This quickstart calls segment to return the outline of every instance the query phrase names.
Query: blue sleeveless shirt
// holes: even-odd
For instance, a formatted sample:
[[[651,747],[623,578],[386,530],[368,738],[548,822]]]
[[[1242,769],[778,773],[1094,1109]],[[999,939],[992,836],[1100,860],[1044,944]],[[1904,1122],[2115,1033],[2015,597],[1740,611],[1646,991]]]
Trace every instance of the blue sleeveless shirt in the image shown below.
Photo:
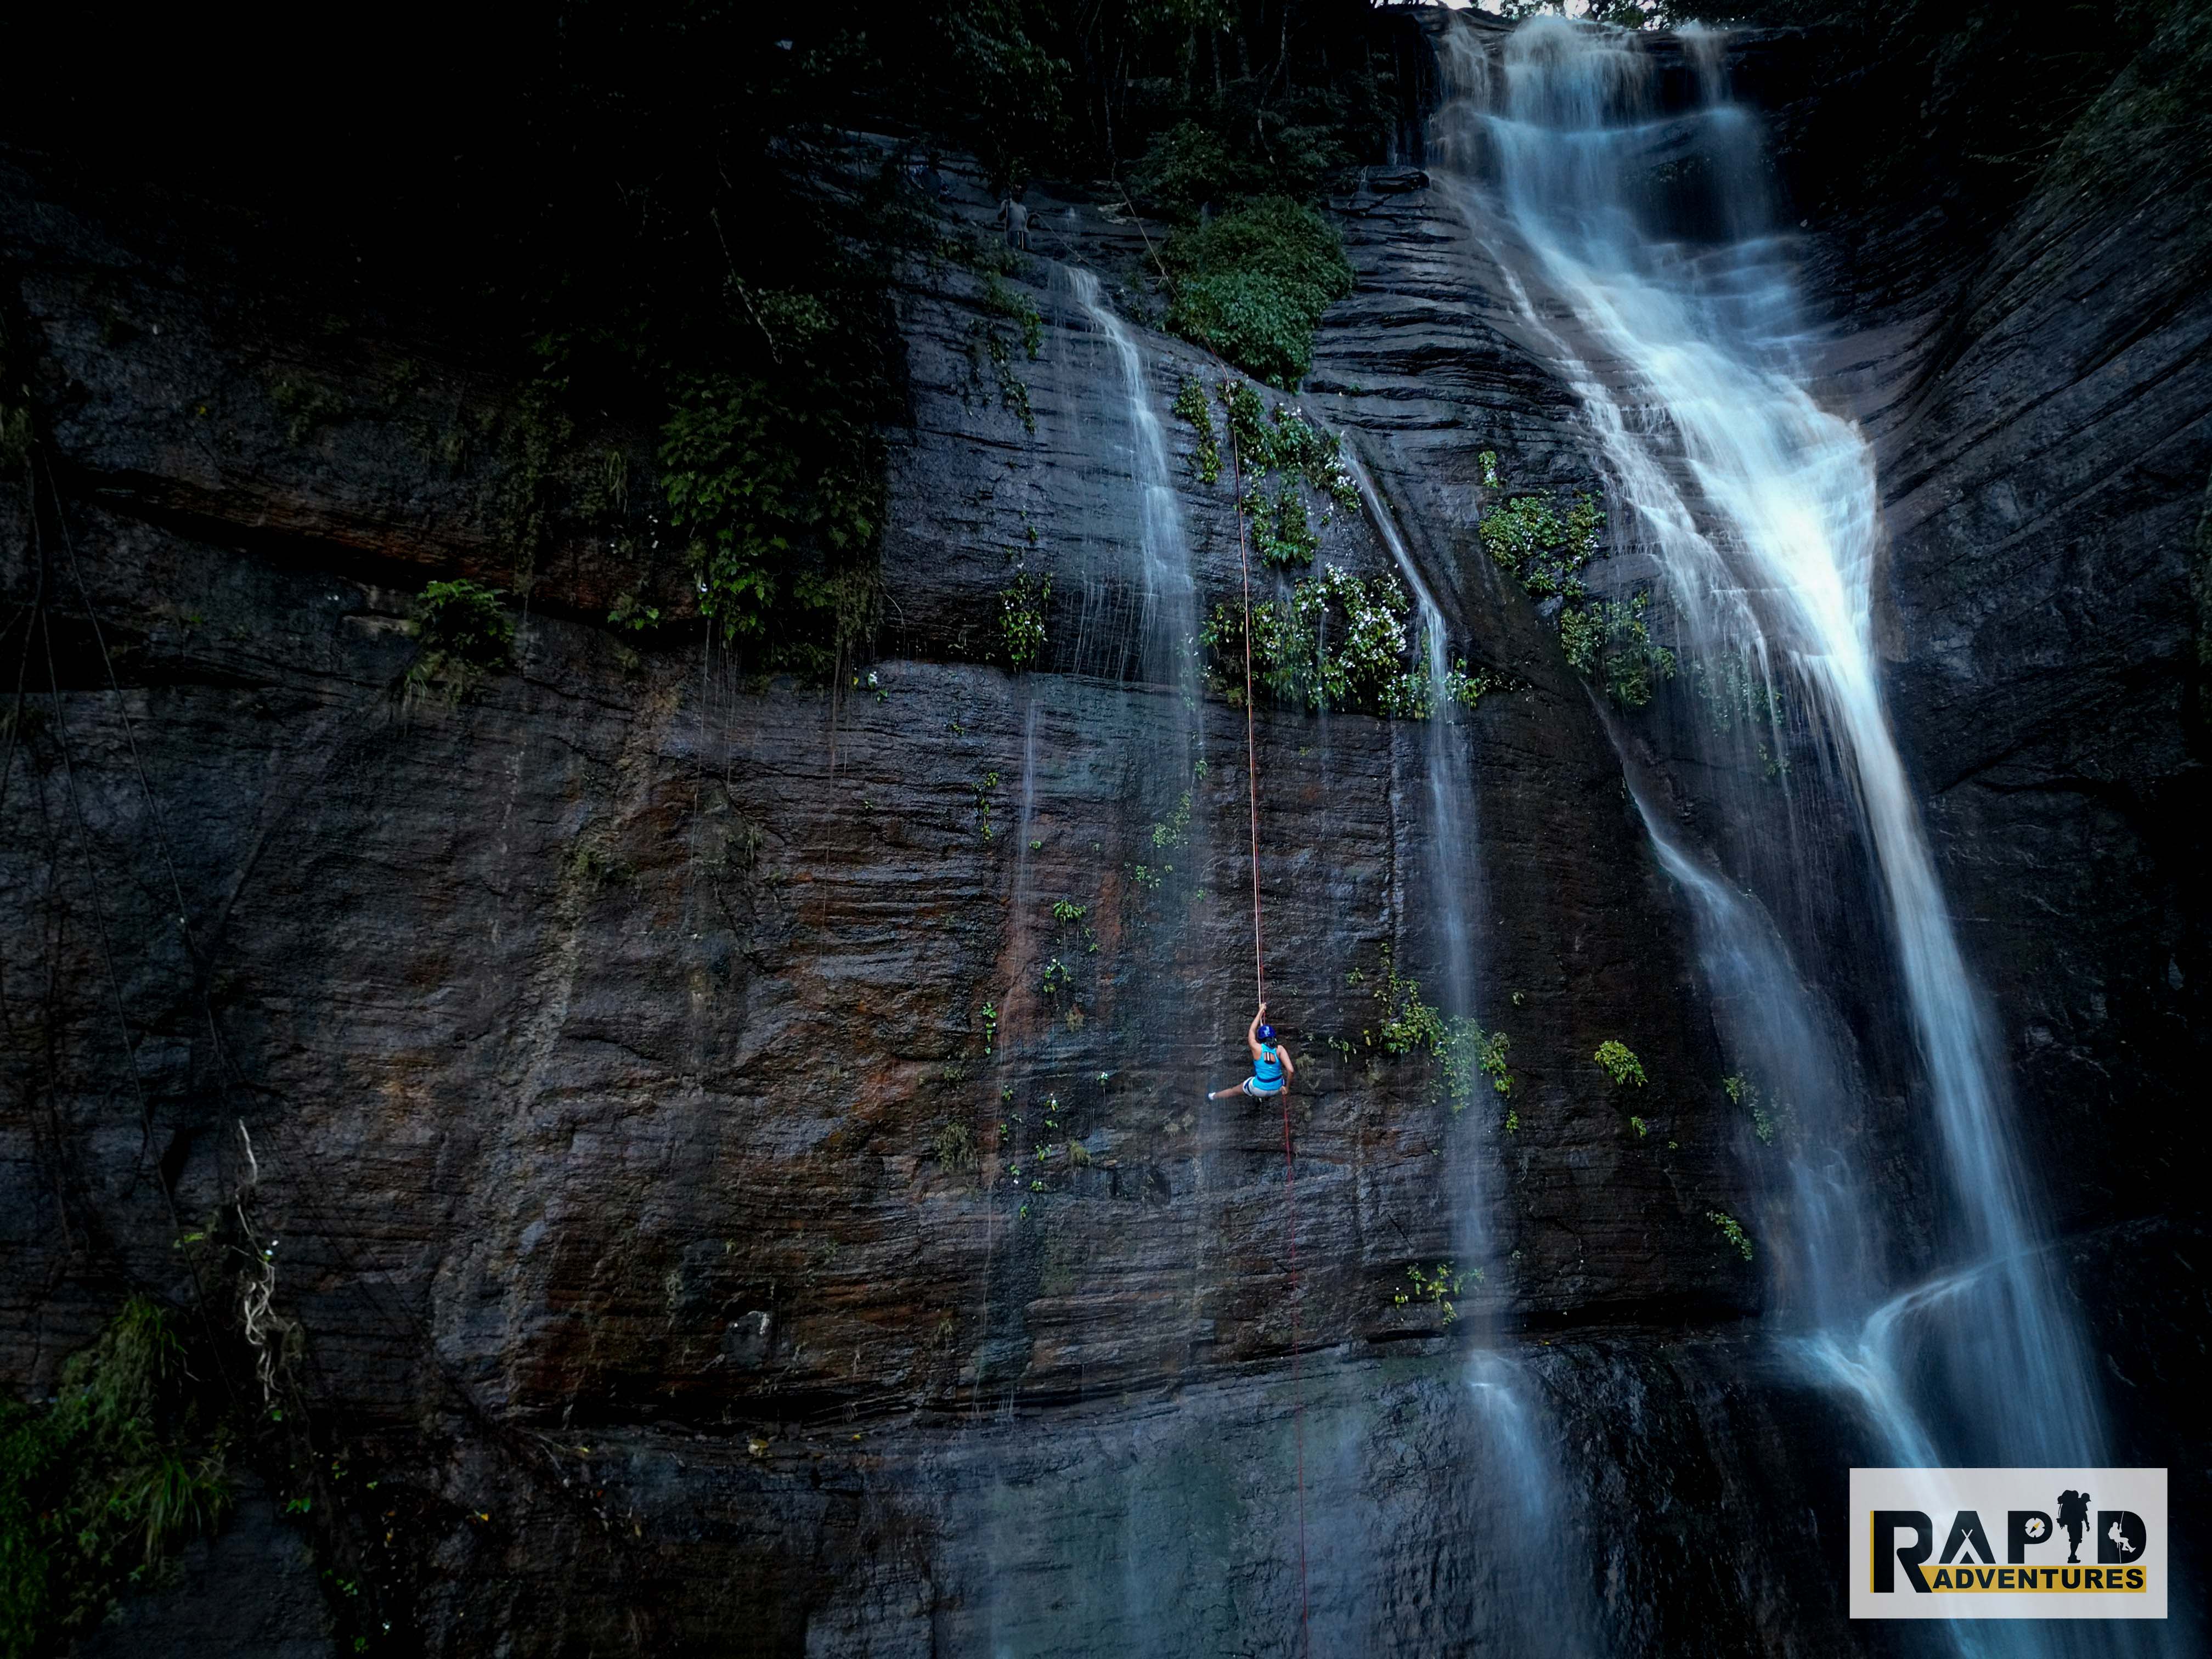
[[[1261,1091],[1273,1091],[1284,1085],[1284,1073],[1276,1047],[1262,1043],[1254,1064],[1254,1085]]]

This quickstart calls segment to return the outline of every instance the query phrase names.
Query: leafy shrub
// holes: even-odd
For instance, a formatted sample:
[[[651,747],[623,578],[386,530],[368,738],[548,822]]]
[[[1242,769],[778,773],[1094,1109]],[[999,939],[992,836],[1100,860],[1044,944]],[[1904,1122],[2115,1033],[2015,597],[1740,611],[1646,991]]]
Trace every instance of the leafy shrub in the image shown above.
[[[1279,404],[1270,412],[1249,385],[1225,380],[1219,388],[1236,464],[1245,481],[1248,499],[1271,471],[1293,475],[1341,509],[1358,511],[1361,504],[1358,487],[1344,461],[1340,438],[1313,425],[1296,406]]]
[[[764,638],[771,613],[782,605],[829,617],[840,647],[866,634],[872,611],[874,575],[861,564],[873,545],[884,501],[879,440],[838,400],[786,398],[761,379],[726,375],[693,378],[685,384],[661,433],[659,453],[671,525],[689,533],[703,613],[718,624],[726,640]]]
[[[1252,526],[1254,542],[1262,562],[1280,566],[1310,564],[1319,548],[1319,540],[1296,483],[1286,482],[1277,491],[1273,502],[1267,501],[1256,480],[1249,489],[1238,506]]]
[[[1204,384],[1194,379],[1184,380],[1173,405],[1173,412],[1192,427],[1198,439],[1190,460],[1192,473],[1201,483],[1212,484],[1221,477],[1221,456]]]
[[[1692,661],[1691,685],[1705,707],[1714,731],[1723,735],[1737,728],[1751,731],[1779,727],[1786,720],[1786,707],[1780,690],[1767,677],[1760,665],[1749,653],[1730,652],[1714,659]]]
[[[1313,332],[1328,306],[1353,291],[1353,276],[1338,235],[1318,214],[1285,197],[1268,197],[1170,238],[1163,257],[1174,282],[1174,296],[1165,321],[1169,329],[1270,384],[1291,388],[1310,368]]]
[[[409,678],[416,685],[440,687],[457,700],[471,693],[486,675],[505,668],[511,660],[515,624],[501,605],[499,593],[469,579],[428,583],[415,606],[416,635],[420,650]]]
[[[1751,1116],[1754,1135],[1763,1146],[1772,1146],[1778,1133],[1787,1127],[1794,1115],[1787,1103],[1779,1099],[1770,1100],[1750,1077],[1738,1073],[1723,1079],[1723,1088],[1731,1103],[1743,1107]]]
[[[1641,708],[1650,701],[1658,681],[1672,678],[1675,671],[1674,653],[1650,640],[1646,617],[1648,596],[1639,593],[1632,600],[1606,600],[1562,611],[1559,619],[1560,639],[1569,664],[1587,678],[1598,678],[1613,701],[1625,708]]]
[[[1393,953],[1386,945],[1382,952],[1380,975],[1373,996],[1383,1010],[1377,1027],[1368,1035],[1370,1042],[1390,1055],[1400,1057],[1418,1052],[1441,1054],[1446,1038],[1446,1025],[1439,1011],[1421,999],[1419,981],[1401,976],[1395,969]]]
[[[1402,977],[1395,969],[1392,953],[1386,945],[1382,954],[1380,977],[1373,994],[1384,1011],[1377,1026],[1365,1034],[1369,1043],[1395,1057],[1422,1053],[1440,1062],[1444,1094],[1455,1116],[1475,1099],[1481,1078],[1488,1078],[1493,1093],[1508,1097],[1515,1085],[1507,1062],[1509,1039],[1503,1032],[1487,1032],[1473,1018],[1462,1015],[1448,1018],[1422,999],[1419,981]]]
[[[1392,718],[1428,719],[1435,713],[1428,674],[1413,665],[1413,641],[1405,621],[1411,602],[1395,575],[1386,574],[1362,578],[1330,565],[1316,576],[1297,581],[1288,601],[1263,601],[1251,606],[1251,667],[1255,690],[1281,704],[1315,712],[1351,708]],[[1214,685],[1234,704],[1243,701],[1244,614],[1240,605],[1218,605],[1201,630],[1201,641],[1214,652]],[[1446,673],[1445,695],[1470,708],[1498,684],[1488,674],[1468,671],[1463,661]]]
[[[1594,1054],[1594,1060],[1608,1073],[1616,1085],[1645,1086],[1648,1081],[1644,1070],[1635,1054],[1617,1040],[1608,1039],[1602,1042]]]
[[[1593,497],[1583,494],[1562,511],[1550,499],[1539,495],[1521,496],[1485,516],[1479,526],[1480,538],[1493,562],[1513,576],[1531,596],[1540,599],[1559,596],[1578,601],[1586,592],[1577,573],[1597,552],[1605,517]],[[1495,477],[1494,457],[1486,451],[1486,481]]]
[[[1025,573],[1019,574],[1012,585],[1000,592],[1002,641],[1008,667],[1018,673],[1037,661],[1047,642],[1045,609],[1052,592],[1049,575],[1038,581]]]
[[[1492,1091],[1500,1096],[1510,1096],[1514,1085],[1507,1059],[1510,1039],[1503,1031],[1486,1031],[1474,1019],[1462,1016],[1449,1020],[1437,1053],[1443,1066],[1448,1099],[1455,1116],[1466,1109],[1477,1097],[1481,1079],[1488,1079]]]
[[[1321,495],[1324,526],[1334,508],[1358,509],[1358,488],[1343,459],[1340,439],[1312,425],[1295,406],[1278,405],[1270,416],[1257,393],[1242,382],[1224,380],[1219,388],[1235,470],[1243,489],[1237,506],[1263,562],[1283,566],[1310,564],[1320,548],[1319,533],[1310,517],[1304,492],[1309,486]],[[1214,482],[1220,475],[1220,458],[1210,414],[1195,381],[1186,382],[1175,407],[1201,434],[1193,468],[1203,482]],[[1271,499],[1267,486],[1271,476],[1277,482]]]
[[[57,1401],[42,1409],[0,1401],[0,1652],[9,1658],[52,1650],[95,1622],[125,1583],[143,1576],[191,1534],[214,1529],[229,1507],[222,1433],[207,1429],[192,1394],[182,1346],[161,1309],[144,1297],[128,1300],[92,1347],[68,1362]]]
[[[1707,1212],[1707,1218],[1717,1226],[1729,1243],[1747,1261],[1753,1259],[1754,1253],[1753,1243],[1741,1224],[1726,1212]]]
[[[1594,498],[1585,493],[1563,508],[1540,495],[1517,497],[1482,519],[1478,534],[1493,562],[1513,576],[1529,595],[1539,599],[1562,599],[1556,623],[1566,659],[1578,673],[1598,681],[1612,700],[1626,708],[1649,704],[1659,682],[1674,676],[1674,653],[1650,640],[1647,618],[1648,594],[1626,600],[1592,600],[1579,573],[1598,550],[1605,517]],[[1498,476],[1494,452],[1483,452],[1480,459],[1486,485],[1495,484]]]
[[[977,1166],[978,1158],[974,1135],[965,1122],[951,1121],[940,1126],[933,1138],[933,1151],[938,1164],[948,1174],[972,1172]]]
[[[1195,119],[1184,119],[1154,137],[1131,173],[1132,186],[1139,197],[1183,219],[1195,220],[1204,206],[1263,192],[1270,184],[1267,168],[1255,160],[1233,154],[1221,135]]]
[[[982,362],[989,362],[1001,406],[1017,415],[1026,432],[1033,435],[1036,427],[1028,385],[1012,368],[1013,346],[997,319],[1019,324],[1024,353],[1032,361],[1039,357],[1042,343],[1042,315],[1026,295],[1007,289],[995,272],[987,277],[982,301],[987,315],[970,325],[966,349],[969,362],[968,388],[963,398],[982,387]]]
[[[1426,1271],[1415,1265],[1407,1270],[1413,1290],[1395,1293],[1392,1304],[1401,1308],[1421,1304],[1440,1311],[1442,1327],[1449,1327],[1456,1318],[1455,1299],[1470,1279],[1479,1286],[1484,1276],[1480,1267],[1455,1273],[1450,1263],[1442,1263]]]

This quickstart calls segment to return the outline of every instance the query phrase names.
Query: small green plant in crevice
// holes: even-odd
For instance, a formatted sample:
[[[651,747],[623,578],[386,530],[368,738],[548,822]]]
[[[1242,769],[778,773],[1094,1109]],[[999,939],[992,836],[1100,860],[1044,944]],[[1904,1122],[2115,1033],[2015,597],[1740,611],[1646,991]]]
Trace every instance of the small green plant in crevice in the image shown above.
[[[1016,414],[1027,434],[1035,434],[1036,423],[1028,386],[1013,367],[1014,344],[1001,322],[1018,324],[1021,347],[1029,361],[1039,358],[1042,343],[1042,316],[1027,295],[1008,289],[995,271],[987,276],[981,301],[985,314],[970,324],[966,348],[969,367],[966,396],[982,391],[984,363],[988,363],[1000,407]]]
[[[1085,954],[1096,954],[1099,947],[1096,932],[1088,921],[1089,908],[1068,900],[1060,900],[1052,904],[1051,913],[1056,929],[1082,941]]]
[[[1723,1088],[1731,1103],[1743,1108],[1751,1117],[1753,1133],[1763,1146],[1771,1146],[1793,1115],[1787,1103],[1778,1099],[1771,1100],[1747,1074],[1736,1074],[1723,1079]]]
[[[1000,773],[993,770],[986,772],[974,787],[974,797],[981,839],[988,842],[994,840],[996,833],[993,821],[994,795],[1000,784]]]
[[[1644,1069],[1635,1054],[1617,1040],[1608,1039],[1601,1043],[1593,1056],[1594,1061],[1607,1072],[1616,1086],[1644,1087],[1648,1081]]]
[[[1380,1048],[1386,1054],[1400,1058],[1418,1052],[1440,1056],[1447,1038],[1447,1025],[1440,1011],[1423,1000],[1419,981],[1399,974],[1390,945],[1382,947],[1380,964],[1372,996],[1382,1009],[1376,1024],[1363,1034],[1369,1046]]]
[[[965,1174],[974,1171],[978,1166],[978,1154],[973,1133],[968,1124],[959,1121],[950,1121],[939,1127],[933,1139],[933,1154],[939,1167],[949,1174]]]
[[[994,1052],[1000,1015],[994,1004],[987,1001],[982,1008],[981,1016],[983,1038],[983,1054],[988,1057]]]
[[[1389,718],[1425,719],[1437,714],[1430,676],[1418,663],[1406,619],[1411,602],[1395,574],[1361,578],[1333,565],[1295,584],[1289,601],[1263,601],[1250,606],[1249,657],[1254,692],[1277,704],[1312,712],[1351,709]],[[1236,707],[1243,702],[1247,632],[1243,606],[1226,603],[1218,605],[1201,629],[1200,641],[1211,651],[1207,678],[1215,690]],[[1504,683],[1483,671],[1468,672],[1463,660],[1447,673],[1443,692],[1452,702],[1471,710]]]
[[[93,1345],[65,1365],[57,1399],[42,1407],[0,1401],[0,1653],[14,1656],[58,1651],[97,1623],[125,1586],[146,1581],[176,1548],[196,1534],[212,1532],[229,1509],[232,1496],[224,1473],[228,1436],[187,1366],[184,1345],[162,1308],[144,1297],[131,1297]]]
[[[1645,1120],[1639,1116],[1631,1115],[1627,1121],[1639,1140],[1648,1137],[1649,1130]]]
[[[1503,1124],[1504,1130],[1509,1135],[1516,1135],[1520,1126],[1517,1108],[1510,1108]]]
[[[493,491],[491,515],[496,542],[511,560],[519,586],[526,585],[541,555],[552,542],[556,517],[556,483],[562,451],[574,435],[574,422],[562,408],[562,380],[542,371],[523,384],[517,395],[500,407],[483,410],[476,422],[482,437],[498,433],[498,481]],[[456,470],[465,458],[470,440],[466,428],[457,427],[448,433],[441,450]]]
[[[1504,1033],[1486,1030],[1476,1019],[1465,1016],[1447,1017],[1421,997],[1419,981],[1399,974],[1389,946],[1383,946],[1372,996],[1382,1008],[1380,1021],[1363,1034],[1366,1043],[1397,1058],[1421,1053],[1439,1064],[1443,1095],[1455,1116],[1478,1098],[1485,1079],[1496,1096],[1510,1097],[1515,1085],[1508,1061],[1509,1037]]]
[[[568,877],[580,890],[591,894],[598,894],[610,885],[629,882],[635,872],[629,863],[612,854],[597,839],[580,838],[572,849],[565,866]]]
[[[1039,580],[1025,572],[1017,575],[1014,582],[1000,594],[1001,606],[1000,624],[1005,657],[1011,672],[1021,672],[1038,660],[1047,643],[1046,611],[1053,585],[1048,575]]]
[[[1237,505],[1261,563],[1285,567],[1310,564],[1320,549],[1320,533],[1337,510],[1358,511],[1359,492],[1343,456],[1341,440],[1316,426],[1296,406],[1276,404],[1271,414],[1257,393],[1242,382],[1224,380],[1218,388],[1239,494]],[[1220,448],[1203,389],[1195,380],[1185,380],[1175,408],[1200,434],[1200,446],[1193,459],[1194,471],[1205,483],[1216,483],[1222,473]],[[1309,491],[1316,497],[1322,516],[1316,526],[1308,501]]]
[[[1448,1261],[1425,1270],[1417,1266],[1409,1267],[1407,1273],[1413,1289],[1397,1292],[1393,1298],[1394,1307],[1424,1306],[1441,1313],[1440,1326],[1448,1328],[1456,1319],[1455,1300],[1467,1285],[1480,1285],[1484,1275],[1480,1267],[1455,1272]]]
[[[1613,701],[1624,708],[1640,708],[1649,703],[1660,681],[1672,678],[1676,671],[1674,653],[1650,639],[1647,616],[1649,595],[1639,592],[1632,599],[1592,601],[1561,609],[1558,628],[1566,659],[1582,676],[1596,680]]]
[[[1048,962],[1042,974],[1040,988],[1043,996],[1048,999],[1069,994],[1073,988],[1073,974],[1062,959],[1056,956]]]
[[[485,677],[509,665],[515,631],[514,623],[501,604],[499,593],[469,579],[429,582],[416,604],[414,620],[418,653],[406,677],[411,685],[441,690],[456,702],[473,694]]]
[[[277,379],[270,387],[271,401],[286,422],[287,441],[295,446],[302,443],[320,427],[336,422],[345,415],[347,408],[343,399],[328,387],[298,376],[289,375]]]
[[[1718,1211],[1706,1212],[1707,1218],[1717,1227],[1729,1245],[1736,1250],[1747,1262],[1752,1261],[1754,1255],[1753,1242],[1741,1224],[1728,1212]]]
[[[1192,427],[1197,440],[1189,463],[1193,476],[1201,483],[1211,485],[1218,482],[1222,471],[1221,453],[1204,383],[1194,378],[1185,378],[1172,407],[1173,413]]]
[[[1165,819],[1157,823],[1152,827],[1150,839],[1156,851],[1164,852],[1180,849],[1188,842],[1193,799],[1191,792],[1187,790],[1182,794],[1175,811]]]
[[[1487,1031],[1472,1018],[1459,1016],[1449,1021],[1439,1054],[1444,1067],[1448,1097],[1454,1115],[1462,1112],[1478,1096],[1481,1080],[1487,1078],[1492,1091],[1501,1097],[1510,1096],[1515,1085],[1507,1059],[1510,1039],[1503,1031]],[[1510,1115],[1509,1133],[1517,1126],[1517,1117]]]
[[[1092,1157],[1076,1135],[1056,1092],[1048,1093],[1041,1107],[1027,1106],[1011,1110],[998,1127],[1000,1146],[1006,1159],[1005,1179],[1018,1202],[1018,1215],[1026,1219],[1032,1212],[1032,1206],[1051,1189],[1051,1183],[1072,1169],[1090,1164]],[[1010,1088],[1003,1097],[1011,1107],[1013,1092]]]
[[[1286,482],[1278,489],[1272,501],[1267,499],[1261,483],[1255,480],[1248,488],[1238,507],[1251,526],[1253,543],[1262,563],[1282,566],[1310,564],[1321,545],[1296,483]]]
[[[1131,866],[1131,878],[1134,886],[1148,893],[1158,894],[1175,872],[1176,866],[1166,855],[1178,852],[1188,843],[1193,804],[1192,793],[1185,790],[1173,813],[1152,825],[1147,840],[1155,857],[1151,861],[1136,863]]]
[[[1498,454],[1493,451],[1486,450],[1480,453],[1477,458],[1481,485],[1486,489],[1497,489],[1502,486]]]

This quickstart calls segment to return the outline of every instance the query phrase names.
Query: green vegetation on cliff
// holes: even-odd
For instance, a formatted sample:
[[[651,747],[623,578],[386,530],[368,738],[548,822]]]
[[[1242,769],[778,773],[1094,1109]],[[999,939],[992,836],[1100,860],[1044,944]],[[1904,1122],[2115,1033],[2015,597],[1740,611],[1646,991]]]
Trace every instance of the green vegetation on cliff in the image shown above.
[[[1337,233],[1314,210],[1279,196],[1267,197],[1170,238],[1164,258],[1176,282],[1167,327],[1271,384],[1293,388],[1310,367],[1313,333],[1326,307],[1352,292],[1354,279]]]
[[[1414,642],[1406,623],[1411,601],[1396,576],[1386,574],[1364,578],[1329,565],[1316,575],[1296,582],[1288,599],[1258,600],[1250,606],[1250,665],[1253,693],[1277,704],[1312,712],[1353,710],[1393,718],[1426,719],[1437,714],[1429,675],[1413,661]],[[1218,605],[1201,629],[1201,641],[1210,650],[1209,677],[1215,689],[1234,705],[1242,706],[1245,696],[1246,629],[1242,604]],[[1447,672],[1443,688],[1446,697],[1472,709],[1495,684],[1492,678],[1462,663]]]
[[[0,1402],[0,1659],[20,1659],[50,1651],[97,1624],[125,1587],[146,1581],[180,1543],[217,1525],[231,1503],[224,1473],[226,1437],[200,1403],[182,1344],[164,1310],[144,1297],[132,1297],[92,1346],[67,1363],[57,1398],[40,1407]]]
[[[1540,602],[1556,602],[1555,623],[1569,665],[1624,708],[1649,704],[1660,683],[1675,675],[1675,654],[1650,636],[1647,594],[1624,599],[1602,599],[1590,594],[1580,574],[1600,549],[1605,515],[1594,497],[1583,493],[1563,507],[1551,497],[1536,495],[1518,495],[1484,515],[1478,533],[1492,562]],[[1483,452],[1480,458],[1486,488],[1498,488],[1501,477],[1494,452]]]

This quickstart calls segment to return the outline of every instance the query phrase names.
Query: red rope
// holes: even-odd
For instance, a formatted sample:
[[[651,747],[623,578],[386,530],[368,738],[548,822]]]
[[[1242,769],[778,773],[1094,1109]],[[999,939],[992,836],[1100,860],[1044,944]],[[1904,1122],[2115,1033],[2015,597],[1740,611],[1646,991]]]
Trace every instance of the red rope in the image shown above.
[[[1286,1201],[1286,1248],[1291,1320],[1291,1353],[1293,1388],[1298,1523],[1301,1652],[1310,1651],[1304,1463],[1303,1401],[1300,1356],[1294,1144],[1286,1083],[1282,1091],[1282,1122]],[[1264,1006],[1262,923],[1258,857],[1256,751],[1251,658],[1252,617],[1249,561],[1241,479],[1241,457],[1237,441],[1232,405],[1228,421],[1243,592],[1243,647],[1247,725],[1248,797],[1254,922],[1255,1004]]]

